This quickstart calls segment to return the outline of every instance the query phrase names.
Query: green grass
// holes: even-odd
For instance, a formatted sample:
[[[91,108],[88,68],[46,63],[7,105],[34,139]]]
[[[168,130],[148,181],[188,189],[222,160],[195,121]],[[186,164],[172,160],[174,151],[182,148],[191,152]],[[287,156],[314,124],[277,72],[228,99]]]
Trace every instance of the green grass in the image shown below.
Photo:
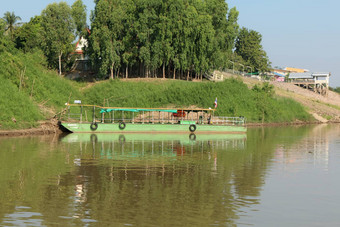
[[[79,90],[80,85],[74,82],[62,78],[52,71],[46,69],[46,64],[43,56],[39,50],[33,54],[29,53],[25,54],[19,51],[13,50],[11,52],[5,51],[0,52],[0,77],[1,81],[0,86],[0,106],[1,110],[0,117],[0,129],[16,129],[34,127],[37,125],[37,121],[51,117],[51,113],[43,112],[38,106],[42,104],[53,112],[57,112],[64,108],[64,104],[70,99],[74,99],[81,98],[81,94]],[[12,119],[16,119],[15,123]]]
[[[219,83],[204,82],[202,83],[196,83],[184,81],[173,81],[137,82],[110,81],[98,84],[84,91],[84,102],[97,105],[104,105],[104,98],[106,106],[133,107],[165,107],[169,106],[178,107],[188,107],[194,105],[201,108],[213,108],[215,97],[218,97],[218,107],[215,114],[223,116],[244,116],[251,122],[290,122],[296,120],[308,121],[311,117],[300,104],[290,99],[284,98],[267,97],[266,95],[248,89],[246,85],[241,81],[232,79]]]

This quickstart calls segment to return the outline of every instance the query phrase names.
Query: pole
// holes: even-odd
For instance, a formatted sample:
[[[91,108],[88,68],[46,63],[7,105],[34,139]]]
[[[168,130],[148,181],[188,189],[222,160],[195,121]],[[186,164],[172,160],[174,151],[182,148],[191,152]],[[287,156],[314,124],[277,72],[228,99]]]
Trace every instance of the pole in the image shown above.
[[[244,65],[239,63],[239,66],[240,64],[243,68],[243,72],[242,70],[244,76]]]
[[[234,73],[234,62],[230,60],[228,61],[231,62],[233,65],[233,75]]]

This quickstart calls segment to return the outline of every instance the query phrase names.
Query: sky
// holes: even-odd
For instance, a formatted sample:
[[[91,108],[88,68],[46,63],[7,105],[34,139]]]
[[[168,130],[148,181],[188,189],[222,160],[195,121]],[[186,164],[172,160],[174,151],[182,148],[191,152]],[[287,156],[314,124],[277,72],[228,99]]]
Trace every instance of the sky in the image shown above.
[[[262,44],[273,66],[286,67],[296,67],[310,70],[310,72],[331,72],[330,85],[333,87],[340,87],[340,13],[337,12],[340,7],[340,0],[232,0],[227,0],[229,7],[236,7],[240,14],[238,22],[241,27],[245,27],[256,31],[262,34]],[[41,12],[49,3],[56,2],[55,0],[33,0],[29,1],[19,0],[11,0],[1,2],[0,15],[2,17],[6,11],[15,12],[16,15],[21,17],[23,22],[28,22],[30,18],[41,13]],[[82,0],[87,7],[89,16],[95,5],[93,0]],[[73,4],[74,0],[65,0],[69,5]]]

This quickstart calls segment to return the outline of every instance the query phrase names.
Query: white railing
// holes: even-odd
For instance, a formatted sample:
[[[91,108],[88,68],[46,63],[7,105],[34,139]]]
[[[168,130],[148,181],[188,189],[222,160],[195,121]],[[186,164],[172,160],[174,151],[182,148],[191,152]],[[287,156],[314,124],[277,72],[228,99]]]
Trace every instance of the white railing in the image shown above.
[[[246,121],[244,117],[217,117],[215,116],[212,120],[212,124],[221,125],[244,125]]]

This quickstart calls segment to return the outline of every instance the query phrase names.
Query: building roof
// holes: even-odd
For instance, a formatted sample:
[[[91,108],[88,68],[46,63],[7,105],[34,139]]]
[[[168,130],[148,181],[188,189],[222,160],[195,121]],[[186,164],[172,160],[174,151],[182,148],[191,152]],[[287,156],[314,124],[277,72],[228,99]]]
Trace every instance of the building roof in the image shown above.
[[[293,67],[287,67],[284,69],[290,72],[297,73],[304,73],[310,71],[306,69],[295,68]]]
[[[309,73],[290,73],[289,78],[292,79],[313,79],[315,77],[325,77],[330,76],[330,73],[311,73],[307,72]]]
[[[315,72],[317,73],[312,73],[312,76],[317,77],[322,76],[320,77],[331,76],[331,73],[319,72]]]
[[[274,72],[275,75],[281,77],[285,77],[285,75],[283,74],[277,73],[279,72]]]
[[[311,73],[290,73],[289,76],[290,79],[313,79],[313,77]]]

